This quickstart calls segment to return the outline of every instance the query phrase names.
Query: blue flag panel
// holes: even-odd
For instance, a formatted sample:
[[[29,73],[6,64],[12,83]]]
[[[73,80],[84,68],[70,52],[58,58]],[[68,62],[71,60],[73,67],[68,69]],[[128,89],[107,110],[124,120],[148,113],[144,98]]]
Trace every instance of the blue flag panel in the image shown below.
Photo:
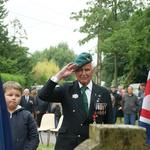
[[[14,150],[13,147],[11,132],[9,120],[9,114],[7,110],[6,103],[4,98],[4,94],[2,86],[1,76],[0,78],[0,150]]]

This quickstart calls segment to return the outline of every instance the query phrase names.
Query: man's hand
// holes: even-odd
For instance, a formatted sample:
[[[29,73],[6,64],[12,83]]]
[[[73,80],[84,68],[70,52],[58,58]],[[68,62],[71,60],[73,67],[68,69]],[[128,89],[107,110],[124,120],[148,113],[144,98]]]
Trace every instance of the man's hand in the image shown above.
[[[56,74],[56,77],[60,80],[71,75],[76,69],[77,67],[77,65],[73,63],[70,63],[68,64],[63,68]]]

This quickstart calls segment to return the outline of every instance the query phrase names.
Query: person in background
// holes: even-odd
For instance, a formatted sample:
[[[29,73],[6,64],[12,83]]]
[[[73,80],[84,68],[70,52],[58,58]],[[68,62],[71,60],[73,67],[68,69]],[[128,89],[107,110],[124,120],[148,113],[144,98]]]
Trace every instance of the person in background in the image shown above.
[[[34,103],[34,99],[31,95],[30,97],[30,93],[29,89],[26,88],[25,90],[24,88],[23,95],[21,98],[21,100],[20,105],[26,110],[30,111],[33,115],[34,117],[35,112],[33,111],[35,111],[34,107],[35,109]]]
[[[35,112],[34,110],[35,114],[35,118],[37,122],[38,127],[40,127],[42,116],[47,112],[49,103],[41,100],[38,96],[37,93],[37,89],[35,88],[34,87],[31,91],[31,95],[34,99],[34,108]]]
[[[123,118],[124,116],[122,108],[122,102],[123,98],[126,93],[126,89],[124,88],[123,88],[119,91],[121,92],[118,92],[121,97],[120,106],[118,109],[117,113],[117,117],[120,124],[124,123],[123,122]]]
[[[92,64],[92,56],[88,53],[84,52],[77,56],[74,62],[68,64],[63,68],[55,75],[51,77],[39,92],[39,96],[42,100],[52,102],[57,102],[62,104],[63,113],[64,117],[61,128],[60,127],[55,147],[55,150],[72,150],[78,145],[89,137],[89,124],[94,123],[93,116],[99,107],[101,115],[96,118],[98,123],[105,123],[107,124],[112,123],[112,107],[110,95],[109,91],[105,88],[98,85],[93,82],[92,79],[94,68]],[[77,80],[73,82],[69,83],[64,83],[63,85],[57,86],[59,81],[73,74],[74,72]],[[101,105],[95,105],[99,103]]]
[[[36,109],[37,111],[36,101],[37,97],[36,99],[37,95],[37,91],[36,88],[32,88],[30,93],[30,97],[34,98],[33,99],[33,108],[31,109],[33,109],[32,113],[34,117],[35,120],[37,120],[37,114]]]
[[[62,108],[61,103],[52,103],[51,108],[51,113],[54,113],[55,115],[55,127],[57,127],[59,120],[62,114]]]
[[[113,118],[113,123],[115,123],[114,119],[115,121],[115,113],[114,115],[115,111],[115,98],[111,92],[110,93],[111,100],[112,106]]]
[[[24,110],[19,104],[21,99],[22,89],[21,85],[19,83],[12,81],[7,81],[7,82],[3,84],[4,94],[7,106],[8,111],[10,115],[10,122],[12,135],[14,148],[16,150],[36,150],[36,147],[37,149],[39,142],[39,138],[36,123],[32,115],[29,111]]]
[[[136,115],[138,107],[138,98],[133,92],[133,88],[134,87],[130,86],[127,88],[127,92],[124,96],[122,102],[122,106],[124,114],[124,124],[128,124],[135,125],[136,117]]]
[[[146,86],[146,84],[145,83],[141,83],[139,86],[138,93],[138,97],[139,111],[139,116],[140,116],[142,105],[144,97],[144,93]]]
[[[126,93],[126,89],[124,87],[121,91],[121,93],[122,99],[124,97]]]
[[[123,86],[119,85],[117,90],[117,94],[121,95],[123,88]]]
[[[115,100],[114,99],[115,103],[114,101],[113,114],[113,123],[116,123],[118,111],[121,105],[121,101],[122,97],[117,93],[117,90],[115,86],[111,86],[111,93],[113,96]]]

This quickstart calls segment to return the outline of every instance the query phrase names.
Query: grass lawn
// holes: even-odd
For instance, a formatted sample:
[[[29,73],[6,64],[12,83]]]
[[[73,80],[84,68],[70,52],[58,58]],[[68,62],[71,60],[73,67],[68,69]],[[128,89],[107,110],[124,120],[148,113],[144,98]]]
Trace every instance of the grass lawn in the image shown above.
[[[39,146],[37,150],[54,150],[54,145],[52,144],[48,145],[50,146],[39,144]]]

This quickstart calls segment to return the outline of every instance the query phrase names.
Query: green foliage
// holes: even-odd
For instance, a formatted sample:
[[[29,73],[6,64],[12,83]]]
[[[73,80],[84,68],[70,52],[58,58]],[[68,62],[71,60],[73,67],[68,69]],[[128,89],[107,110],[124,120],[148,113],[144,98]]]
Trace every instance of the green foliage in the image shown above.
[[[31,70],[32,70],[30,58],[27,53],[27,48],[23,47],[13,44],[10,47],[9,44],[6,48],[6,52],[5,50],[2,55],[0,57],[0,72],[14,74],[16,75],[17,74],[19,75],[20,74],[24,75],[26,83],[26,85],[28,85],[32,84],[30,80],[32,80],[31,77],[31,72],[32,74]]]
[[[97,0],[93,1],[90,1],[86,4],[90,6],[89,7],[80,11],[77,13],[72,13],[72,19],[76,19],[77,20],[81,19],[85,22],[83,26],[80,27],[79,31],[82,33],[86,33],[87,35],[85,38],[80,41],[81,45],[96,37],[98,38],[98,42],[97,51],[98,53],[104,51],[104,55],[106,55],[106,53],[109,53],[115,56],[114,66],[115,70],[114,77],[115,79],[117,76],[118,69],[116,64],[118,55],[118,51],[121,55],[121,52],[125,53],[124,52],[125,47],[122,46],[122,41],[123,43],[125,38],[124,34],[120,35],[119,36],[119,32],[115,33],[122,28],[123,22],[125,22],[131,15],[134,11],[134,9],[132,1],[128,0],[119,1],[115,0]],[[105,45],[102,49],[101,45]],[[101,70],[97,70],[101,72],[103,71]],[[112,37],[111,38],[111,39],[108,38]],[[105,42],[105,43],[102,42],[106,41]],[[113,45],[114,47],[111,46]]]
[[[6,46],[9,44],[9,40],[8,35],[7,25],[4,24],[4,19],[7,15],[7,12],[4,6],[5,2],[4,0],[0,0],[0,54],[2,55],[5,50]]]
[[[115,52],[118,56],[118,69],[119,77],[118,79],[120,83],[128,84],[133,82],[137,83],[138,82],[146,82],[147,72],[148,69],[150,64],[149,63],[150,46],[149,42],[150,34],[150,18],[148,17],[150,12],[150,8],[148,8],[143,11],[144,10],[139,10],[134,13],[132,17],[126,22],[124,24],[121,29],[114,32],[110,37],[105,40],[101,47],[105,53],[108,53],[112,55],[112,57]],[[105,67],[106,71],[105,74],[109,74],[110,70],[113,72],[113,71],[109,63],[104,60]],[[104,56],[108,58],[108,55]],[[110,62],[114,61],[112,59]],[[104,78],[107,80],[109,79]]]
[[[36,51],[32,54],[31,61],[32,67],[33,67],[39,62],[44,60],[45,59],[47,58],[44,58],[43,53],[43,51]]]
[[[149,43],[150,35],[150,20],[149,16],[150,12],[150,8],[148,8],[143,11],[142,10],[138,10],[130,19],[128,23],[128,28],[130,28],[131,37],[132,37],[129,47],[128,55],[127,55],[129,62],[128,66],[129,74],[127,75],[127,79],[132,80],[132,77],[136,83],[138,81],[136,80],[141,80],[146,81],[147,72],[147,68],[148,68],[150,64],[149,63],[150,45]],[[140,78],[142,79],[139,79]]]
[[[10,81],[15,81],[19,83],[23,86],[25,85],[26,81],[24,76],[22,75],[14,75],[6,73],[1,73],[1,75],[3,82]]]
[[[45,49],[44,51],[39,52],[35,52],[32,56],[32,61],[35,66],[38,61],[42,61],[46,59],[49,60],[54,60],[59,67],[60,68],[61,68],[70,62],[72,62],[74,60],[75,56],[74,52],[73,51],[69,49],[68,45],[65,43],[61,43],[59,44],[55,47],[51,46],[49,49]]]
[[[14,74],[17,70],[16,65],[17,64],[16,60],[12,60],[8,58],[4,57],[1,57],[0,55],[0,71],[2,72],[13,73],[14,71]],[[15,67],[12,67],[13,66]]]
[[[87,4],[87,9],[84,9],[76,13],[74,11],[71,16],[71,19],[79,20],[83,20],[84,21],[84,25],[83,25],[79,28],[79,32],[84,33],[88,34],[87,35],[84,39],[80,40],[80,44],[83,44],[96,37],[99,35],[102,40],[110,36],[114,30],[120,29],[120,23],[128,19],[134,11],[135,7],[136,8],[133,4],[131,0],[125,0],[121,1],[113,0],[97,0],[93,1],[89,1]]]
[[[84,24],[79,28],[79,32],[86,33],[86,37],[84,39],[80,40],[80,44],[83,44],[96,37],[98,37],[98,47],[97,51],[103,52],[104,57],[102,67],[101,73],[103,74],[103,81],[104,79],[109,86],[118,76],[118,81],[121,83],[127,84],[131,82],[144,82],[146,79],[147,69],[149,65],[150,43],[150,12],[150,8],[145,9],[146,5],[142,1],[130,0],[97,0],[93,1],[89,1],[87,4],[87,8],[80,11],[76,13],[74,11],[70,17],[78,21],[83,19]]]
[[[67,64],[70,62],[74,61],[75,55],[73,51],[69,49],[68,45],[65,43],[61,43],[56,46],[57,47],[52,47],[52,46],[48,49],[46,49],[42,51],[38,51],[34,53],[33,54],[31,60],[32,58],[32,64],[34,69],[37,64],[37,63],[41,63],[45,61],[45,60],[49,60],[47,61],[50,62],[52,61],[56,64],[51,66],[53,66],[52,68],[56,67],[56,69],[57,70],[58,70],[57,68],[62,68]],[[56,73],[56,71],[54,71],[51,70],[51,67],[50,67],[46,69],[50,71],[46,72],[48,71],[41,72],[40,76],[42,77],[41,82],[45,81],[44,78],[47,79],[45,78],[49,79],[48,78]],[[71,76],[67,78],[64,80],[70,81],[74,79],[74,76]],[[44,74],[47,72],[48,74],[47,73],[46,78]],[[39,69],[40,71],[40,68]]]
[[[54,144],[50,144],[49,146],[40,144],[37,149],[38,150],[54,150]]]
[[[71,19],[79,20],[83,20],[84,22],[84,24],[79,28],[79,32],[84,33],[86,33],[86,37],[78,42],[80,42],[80,44],[84,44],[90,40],[97,37],[100,33],[101,38],[103,38],[108,35],[111,34],[111,30],[108,25],[110,24],[110,20],[109,19],[111,15],[111,11],[108,9],[102,6],[102,3],[99,1],[97,0],[93,2],[92,1],[86,4],[89,6],[89,7],[78,12],[79,13],[72,12]]]
[[[53,60],[49,61],[47,60],[43,60],[45,61],[39,62],[37,64],[33,69],[33,73],[34,79],[37,85],[38,84],[43,84],[51,77],[59,71],[59,67],[57,66]]]
[[[115,54],[119,55],[119,54],[123,55],[124,54],[128,51],[129,47],[129,41],[130,37],[129,30],[127,29],[123,29],[125,28],[118,30],[113,33],[112,36],[108,37],[110,38],[105,39],[101,45],[101,48],[104,53],[108,53]]]
[[[30,59],[27,54],[27,48],[23,47],[22,47],[14,44],[9,47],[10,46],[5,47],[8,48],[1,54],[0,58],[1,62],[0,60],[0,67],[1,65],[0,70],[1,72],[14,73],[23,73],[28,74],[31,69],[30,60]]]
[[[24,80],[17,77],[17,79],[13,77],[15,80],[19,79],[22,84],[30,84],[31,74],[31,69],[32,71],[30,59],[28,55],[28,49],[19,45],[13,40],[8,36],[8,32],[7,25],[4,24],[4,20],[7,15],[7,11],[5,8],[5,1],[1,0],[0,3],[0,72],[12,74],[12,76],[21,75],[19,74],[23,75]],[[19,32],[17,31],[16,31],[17,33]],[[8,78],[9,80],[9,77]]]

